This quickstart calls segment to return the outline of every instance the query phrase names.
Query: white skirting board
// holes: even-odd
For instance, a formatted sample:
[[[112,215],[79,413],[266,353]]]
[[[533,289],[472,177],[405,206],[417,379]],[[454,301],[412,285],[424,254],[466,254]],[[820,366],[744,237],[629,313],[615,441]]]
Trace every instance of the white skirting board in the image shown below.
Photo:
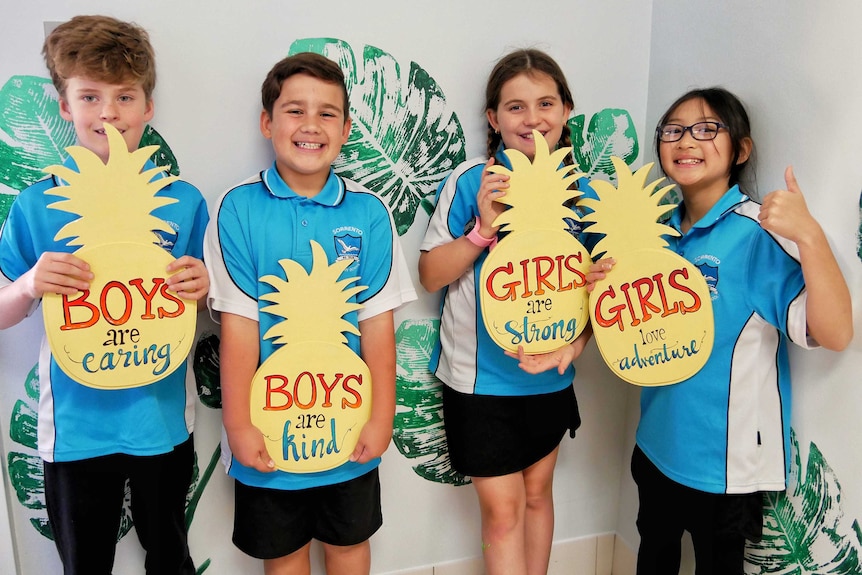
[[[636,556],[635,551],[624,541],[614,533],[605,533],[592,536],[555,542],[552,551],[548,575],[635,575]],[[454,561],[393,572],[385,575],[483,575],[484,568],[481,556],[477,556]]]

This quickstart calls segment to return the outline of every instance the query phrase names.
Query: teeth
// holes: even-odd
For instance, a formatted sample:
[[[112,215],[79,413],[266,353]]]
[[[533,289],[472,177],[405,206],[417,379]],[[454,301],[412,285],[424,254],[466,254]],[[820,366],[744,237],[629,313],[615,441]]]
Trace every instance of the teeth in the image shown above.
[[[680,159],[682,160],[677,160],[677,162],[675,163],[681,164],[692,165],[697,164],[701,162],[701,160],[697,159]]]
[[[309,143],[305,142],[298,142],[296,145],[301,148],[306,149],[314,150],[322,148],[322,144]]]

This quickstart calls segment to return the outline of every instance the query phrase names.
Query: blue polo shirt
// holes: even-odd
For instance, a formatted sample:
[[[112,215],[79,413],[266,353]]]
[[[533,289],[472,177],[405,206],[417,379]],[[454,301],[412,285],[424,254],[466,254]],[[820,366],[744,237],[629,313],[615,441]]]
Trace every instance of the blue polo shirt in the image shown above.
[[[637,444],[666,476],[683,485],[711,493],[749,493],[762,490],[782,490],[785,486],[785,474],[789,460],[789,440],[791,401],[788,343],[793,342],[805,348],[817,345],[808,339],[805,306],[807,298],[796,244],[762,229],[758,220],[760,206],[734,186],[682,237],[668,238],[670,248],[701,269],[711,292],[715,330],[715,343],[706,365],[693,377],[674,385],[641,389],[641,417],[637,433]],[[682,219],[679,207],[672,213],[670,224],[679,231]]]
[[[466,272],[459,278],[444,288],[441,309],[440,335],[428,367],[445,384],[462,393],[485,395],[512,396],[541,394],[559,391],[570,385],[576,372],[571,364],[561,376],[556,369],[537,374],[528,374],[518,367],[518,360],[508,357],[487,332],[479,303],[480,292],[478,282],[489,250],[485,249]],[[460,164],[440,186],[437,193],[437,204],[419,250],[428,251],[459,238],[479,214],[476,197],[486,162],[486,158],[477,158]],[[582,178],[578,183],[581,191],[589,197],[596,197],[586,178]],[[501,148],[495,157],[496,163],[511,168],[511,164]],[[569,223],[573,235],[581,237],[580,222],[574,217]]]
[[[362,309],[345,314],[344,319],[357,327],[360,321],[394,309],[416,297],[388,209],[379,197],[355,183],[337,176],[332,170],[321,192],[311,198],[297,194],[285,183],[274,166],[224,193],[218,203],[216,216],[207,232],[205,252],[212,280],[209,298],[211,310],[243,316],[259,323],[260,364],[279,348],[263,336],[271,327],[283,319],[260,310],[272,304],[260,297],[273,291],[272,286],[259,278],[269,275],[285,277],[278,260],[291,259],[310,271],[312,262],[311,240],[323,246],[330,262],[337,258],[353,260],[341,277],[360,277],[356,285],[369,286],[348,300],[363,305]],[[348,462],[334,469],[317,473],[259,472],[234,460],[225,440],[223,444],[223,459],[230,475],[248,485],[289,490],[295,490],[343,482],[364,474],[379,464],[379,458],[365,464]],[[350,348],[359,356],[359,337],[345,333]]]

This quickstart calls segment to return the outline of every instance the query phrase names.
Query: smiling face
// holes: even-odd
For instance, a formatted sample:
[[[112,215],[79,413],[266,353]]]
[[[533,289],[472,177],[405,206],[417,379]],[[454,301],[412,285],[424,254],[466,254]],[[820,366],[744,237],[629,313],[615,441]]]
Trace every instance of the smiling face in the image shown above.
[[[289,77],[283,81],[280,94],[273,106],[271,115],[264,110],[261,115],[261,133],[272,142],[276,157],[276,167],[281,177],[294,192],[310,197],[318,193],[328,179],[330,167],[349,137],[351,123],[343,107],[343,89],[338,85],[301,73]]]
[[[685,197],[696,193],[705,192],[717,200],[730,188],[730,171],[734,161],[734,153],[730,133],[722,127],[714,140],[699,141],[694,139],[690,131],[686,131],[681,139],[675,142],[661,142],[658,147],[662,169],[668,177],[678,184]],[[724,123],[705,101],[699,98],[693,98],[682,103],[669,114],[665,122],[685,126],[704,121]],[[746,139],[741,149],[737,164],[746,162],[750,151],[750,140]]]
[[[550,148],[555,150],[572,109],[570,105],[563,103],[556,84],[550,76],[541,72],[517,74],[502,86],[498,107],[486,111],[488,120],[492,127],[499,132],[506,148],[518,150],[532,160],[536,153],[531,130],[537,130],[543,134]]]
[[[154,109],[152,100],[147,98],[143,89],[139,83],[114,84],[77,77],[71,77],[66,80],[65,96],[60,98],[60,114],[62,118],[73,123],[78,144],[97,154],[103,162],[107,162],[109,147],[103,124],[108,122],[120,131],[130,152],[135,151],[138,147],[147,122],[152,120]]]

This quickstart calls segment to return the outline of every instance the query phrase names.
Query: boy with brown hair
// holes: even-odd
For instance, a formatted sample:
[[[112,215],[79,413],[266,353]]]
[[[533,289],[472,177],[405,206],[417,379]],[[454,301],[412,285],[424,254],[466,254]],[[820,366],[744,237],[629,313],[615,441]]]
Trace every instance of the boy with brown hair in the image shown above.
[[[48,516],[65,574],[107,575],[111,574],[125,495],[125,482],[129,481],[132,517],[146,556],[145,565],[147,574],[193,574],[195,569],[188,550],[184,511],[194,463],[192,432],[195,392],[186,386],[186,365],[151,385],[106,391],[81,385],[62,372],[43,337],[39,366],[40,395],[38,425],[38,450],[44,462],[44,482]],[[59,97],[60,115],[74,125],[77,142],[107,162],[109,151],[104,125],[109,123],[120,131],[130,152],[137,149],[147,122],[154,116],[152,93],[156,79],[154,54],[147,32],[138,26],[104,16],[78,16],[52,30],[42,50]],[[12,327],[34,312],[45,292],[72,295],[89,288],[93,275],[87,262],[72,254],[76,247],[54,239],[59,229],[78,216],[48,207],[61,198],[44,192],[65,183],[51,175],[19,193],[0,232],[0,329]],[[208,220],[206,204],[197,188],[179,180],[163,188],[158,194],[178,200],[152,213],[170,223],[174,233],[158,232],[153,241],[178,258],[167,267],[169,288],[186,299],[199,301],[208,293],[208,275],[201,259],[203,234]],[[71,156],[64,165],[77,169]],[[148,161],[144,171],[156,167]]]
[[[245,553],[263,560],[266,574],[310,573],[309,548],[313,538],[323,543],[327,573],[370,573],[370,536],[382,525],[378,466],[391,438],[395,406],[395,366],[394,309],[416,297],[388,209],[380,198],[357,184],[336,175],[331,166],[350,134],[349,101],[339,65],[316,53],[300,53],[281,60],[270,71],[262,87],[261,133],[272,142],[276,159],[270,168],[224,193],[206,235],[205,251],[212,279],[209,307],[220,314],[222,332],[220,361],[224,425],[228,442],[223,443],[223,459],[235,483],[234,543]],[[290,259],[310,270],[312,262],[311,240],[324,247],[328,261],[352,259],[341,277],[358,277],[360,285],[369,286],[349,300],[364,307],[343,316],[362,334],[345,333],[350,348],[366,362],[372,376],[372,404],[370,420],[363,426],[350,460],[332,469],[313,473],[294,473],[278,470],[268,454],[262,433],[250,420],[250,387],[257,368],[277,349],[265,335],[278,319],[263,310],[270,287],[264,276],[283,276],[279,260]]]

